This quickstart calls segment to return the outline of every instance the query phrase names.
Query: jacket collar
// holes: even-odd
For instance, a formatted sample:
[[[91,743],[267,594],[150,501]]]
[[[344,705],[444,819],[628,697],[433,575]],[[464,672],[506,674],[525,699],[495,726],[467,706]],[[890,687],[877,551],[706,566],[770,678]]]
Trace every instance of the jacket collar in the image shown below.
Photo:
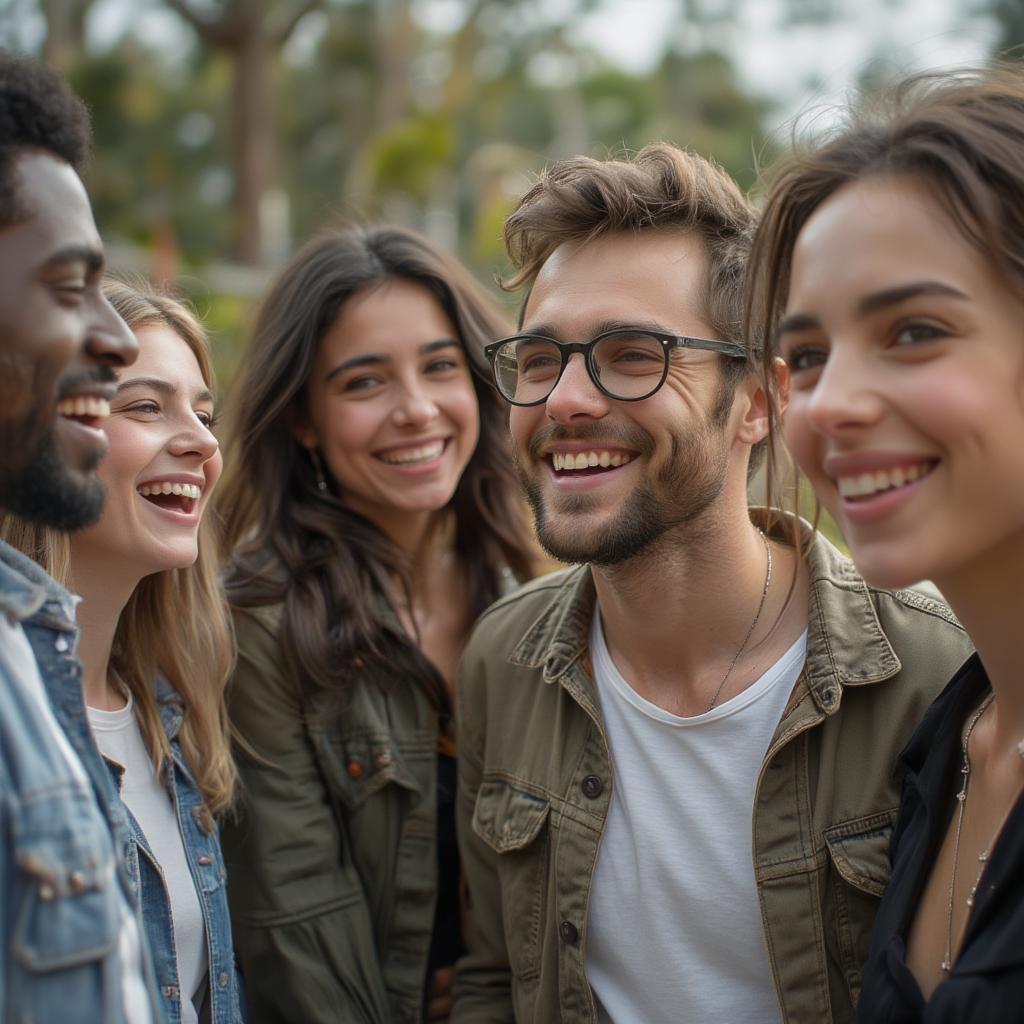
[[[41,612],[43,624],[67,631],[74,628],[75,599],[32,560],[5,542],[0,541],[0,610],[12,623],[24,621]]]
[[[804,678],[816,704],[827,715],[838,709],[843,687],[878,683],[896,676],[902,665],[881,627],[868,585],[859,575],[850,560],[807,523],[801,520],[801,530],[808,545],[806,559],[809,575],[808,634]],[[543,613],[524,634],[509,657],[510,663],[529,668],[541,668],[544,683],[556,682],[587,653],[596,593],[588,565],[563,572],[559,588]],[[759,525],[768,521],[764,510],[751,509],[752,520]],[[780,530],[768,532],[774,539],[788,544],[787,535]]]

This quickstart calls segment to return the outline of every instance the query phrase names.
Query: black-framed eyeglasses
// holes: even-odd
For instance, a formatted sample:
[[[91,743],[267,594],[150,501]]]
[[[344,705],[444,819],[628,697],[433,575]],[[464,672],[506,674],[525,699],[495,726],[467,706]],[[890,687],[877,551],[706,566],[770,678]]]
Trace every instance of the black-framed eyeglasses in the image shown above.
[[[588,342],[561,342],[541,335],[521,334],[498,340],[483,348],[499,391],[511,404],[527,407],[544,403],[555,388],[571,355],[582,353],[590,377],[597,388],[608,397],[622,401],[640,401],[653,395],[664,383],[668,375],[670,350],[680,348],[708,350],[731,358],[748,359],[748,352],[738,343],[675,335],[640,328],[623,328],[604,332]]]

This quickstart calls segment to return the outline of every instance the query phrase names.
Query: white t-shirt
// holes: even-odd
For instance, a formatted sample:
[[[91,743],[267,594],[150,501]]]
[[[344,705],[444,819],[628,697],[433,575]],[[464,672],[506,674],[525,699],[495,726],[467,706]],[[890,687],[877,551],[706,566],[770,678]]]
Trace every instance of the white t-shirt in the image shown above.
[[[88,707],[89,720],[98,746],[103,755],[124,767],[121,788],[121,798],[136,820],[163,875],[171,910],[183,1024],[197,1024],[198,1019],[194,1003],[197,994],[201,1005],[203,993],[198,991],[207,978],[208,960],[202,909],[187,859],[177,819],[170,795],[163,787],[154,770],[152,761],[145,747],[130,696],[124,708],[112,712]]]
[[[701,715],[680,718],[641,698],[618,672],[606,647],[599,612],[595,611],[589,644],[613,768],[612,796],[592,883],[588,914],[586,972],[598,1004],[598,1019],[604,1024],[778,1024],[780,1016],[764,940],[752,860],[752,814],[757,780],[765,754],[802,667],[806,649],[806,632],[761,678],[737,696]]]
[[[54,716],[38,668],[32,649],[21,625],[10,623],[4,614],[0,614],[0,659],[8,676],[24,700],[35,707],[39,721],[47,731],[54,756],[65,762],[69,776],[77,780],[85,790],[91,792],[92,787],[81,762]],[[118,947],[123,992],[122,996],[126,1020],[131,1024],[150,1024],[153,1020],[151,1003],[144,978],[141,939],[135,915],[118,888],[121,917]]]

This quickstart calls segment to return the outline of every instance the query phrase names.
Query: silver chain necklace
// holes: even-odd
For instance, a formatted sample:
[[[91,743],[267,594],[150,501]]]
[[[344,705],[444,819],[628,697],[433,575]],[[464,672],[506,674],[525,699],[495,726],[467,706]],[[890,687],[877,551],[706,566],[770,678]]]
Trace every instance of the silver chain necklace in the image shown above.
[[[763,531],[759,529],[758,532],[764,544],[767,564],[763,588],[757,611],[749,627],[741,644],[733,658],[724,677],[718,686],[705,712],[706,713],[713,709],[722,691],[741,655],[746,648],[762,613],[772,574],[772,554],[769,542]]]

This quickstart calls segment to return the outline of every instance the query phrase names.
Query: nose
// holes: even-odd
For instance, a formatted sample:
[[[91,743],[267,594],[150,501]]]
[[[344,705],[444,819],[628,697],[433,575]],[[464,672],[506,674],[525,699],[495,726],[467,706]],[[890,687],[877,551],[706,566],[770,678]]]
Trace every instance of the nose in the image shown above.
[[[90,325],[85,347],[90,356],[115,368],[129,365],[135,362],[139,351],[138,340],[102,293],[97,298],[95,317]]]
[[[569,358],[559,379],[546,402],[546,413],[549,419],[559,423],[567,423],[583,418],[600,419],[609,412],[610,400],[596,386],[590,377],[582,353],[574,353]]]
[[[406,384],[392,413],[393,422],[397,425],[421,428],[425,426],[438,416],[439,412],[437,404],[432,396],[419,380]]]
[[[219,450],[219,443],[212,430],[193,414],[186,427],[176,434],[171,440],[169,449],[173,455],[184,457],[197,457],[202,462],[206,462],[217,454]]]
[[[812,425],[820,434],[836,437],[875,424],[882,415],[884,404],[878,389],[878,380],[863,359],[856,356],[843,354],[835,345],[816,382],[808,403],[808,416]]]

